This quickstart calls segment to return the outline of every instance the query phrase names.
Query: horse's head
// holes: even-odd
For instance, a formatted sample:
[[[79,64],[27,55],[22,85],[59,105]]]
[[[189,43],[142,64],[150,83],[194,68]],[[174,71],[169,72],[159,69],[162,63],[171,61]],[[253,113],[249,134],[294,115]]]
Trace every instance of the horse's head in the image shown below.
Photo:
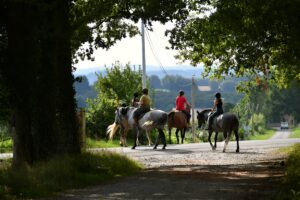
[[[211,113],[211,109],[205,109],[199,112],[198,110],[197,113],[198,127],[201,128],[203,124],[205,124],[208,118],[208,115],[210,111]]]
[[[198,123],[198,127],[201,128],[204,123],[205,125],[205,116],[203,112],[201,112],[197,111],[197,117]]]
[[[122,123],[126,118],[127,120],[127,114],[129,107],[119,107],[115,112],[115,123],[118,124],[122,124]]]

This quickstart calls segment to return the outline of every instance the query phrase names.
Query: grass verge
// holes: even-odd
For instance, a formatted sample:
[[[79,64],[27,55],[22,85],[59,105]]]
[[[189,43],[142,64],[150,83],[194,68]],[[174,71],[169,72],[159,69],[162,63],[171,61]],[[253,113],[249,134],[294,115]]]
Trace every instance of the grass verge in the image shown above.
[[[300,138],[300,127],[295,128],[293,129],[291,134],[290,137],[291,138]]]
[[[12,139],[9,139],[5,140],[0,140],[0,153],[3,153],[12,152]]]
[[[269,139],[274,135],[276,131],[273,129],[268,129],[270,130],[266,130],[264,134],[261,134],[251,135],[247,138],[250,140],[264,140]]]
[[[52,195],[56,192],[62,191],[67,189],[83,187],[85,186],[98,184],[102,182],[129,175],[142,169],[142,166],[124,156],[115,153],[107,152],[103,152],[95,154],[89,153],[86,152],[76,156],[71,156],[69,155],[56,157],[46,162],[41,162],[37,163],[32,166],[22,166],[17,169],[10,168],[11,161],[3,161],[0,168],[0,199],[27,198],[31,198],[42,197]]]
[[[289,155],[287,161],[286,167],[286,171],[284,176],[283,181],[279,188],[278,193],[274,195],[275,196],[271,199],[290,200],[299,200],[300,198],[300,170],[299,166],[300,160],[300,144],[295,145],[288,148],[284,148],[283,151],[288,153]]]

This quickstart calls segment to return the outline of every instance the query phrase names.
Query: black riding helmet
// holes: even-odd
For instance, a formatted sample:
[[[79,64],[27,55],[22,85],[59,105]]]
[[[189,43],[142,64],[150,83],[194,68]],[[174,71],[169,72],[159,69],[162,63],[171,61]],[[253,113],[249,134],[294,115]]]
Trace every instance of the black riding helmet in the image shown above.
[[[216,93],[215,94],[216,99],[217,98],[221,98],[221,94],[218,92]]]
[[[183,96],[184,95],[184,91],[182,90],[180,90],[179,93],[180,96]]]
[[[148,89],[146,88],[145,87],[142,91],[143,94],[148,94]]]

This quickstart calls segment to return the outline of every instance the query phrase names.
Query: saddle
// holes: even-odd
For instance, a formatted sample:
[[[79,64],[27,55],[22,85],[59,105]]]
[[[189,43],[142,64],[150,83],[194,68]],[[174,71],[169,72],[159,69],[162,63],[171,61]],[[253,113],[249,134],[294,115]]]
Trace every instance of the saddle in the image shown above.
[[[218,129],[222,129],[223,128],[222,125],[223,114],[221,114],[217,116],[213,119],[212,123],[212,127],[216,127]]]

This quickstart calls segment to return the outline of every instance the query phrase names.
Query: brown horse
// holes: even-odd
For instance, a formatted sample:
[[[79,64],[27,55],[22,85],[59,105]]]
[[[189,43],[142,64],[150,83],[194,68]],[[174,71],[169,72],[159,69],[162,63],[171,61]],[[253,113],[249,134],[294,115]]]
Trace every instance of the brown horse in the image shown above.
[[[181,143],[183,144],[184,139],[185,137],[185,133],[188,125],[187,120],[186,114],[183,113],[183,112],[176,110],[172,110],[168,115],[168,120],[169,138],[169,142],[171,145],[171,129],[173,128],[177,128],[175,133],[176,133],[177,140],[177,144],[179,144],[179,138],[178,133],[180,130],[181,136]]]

